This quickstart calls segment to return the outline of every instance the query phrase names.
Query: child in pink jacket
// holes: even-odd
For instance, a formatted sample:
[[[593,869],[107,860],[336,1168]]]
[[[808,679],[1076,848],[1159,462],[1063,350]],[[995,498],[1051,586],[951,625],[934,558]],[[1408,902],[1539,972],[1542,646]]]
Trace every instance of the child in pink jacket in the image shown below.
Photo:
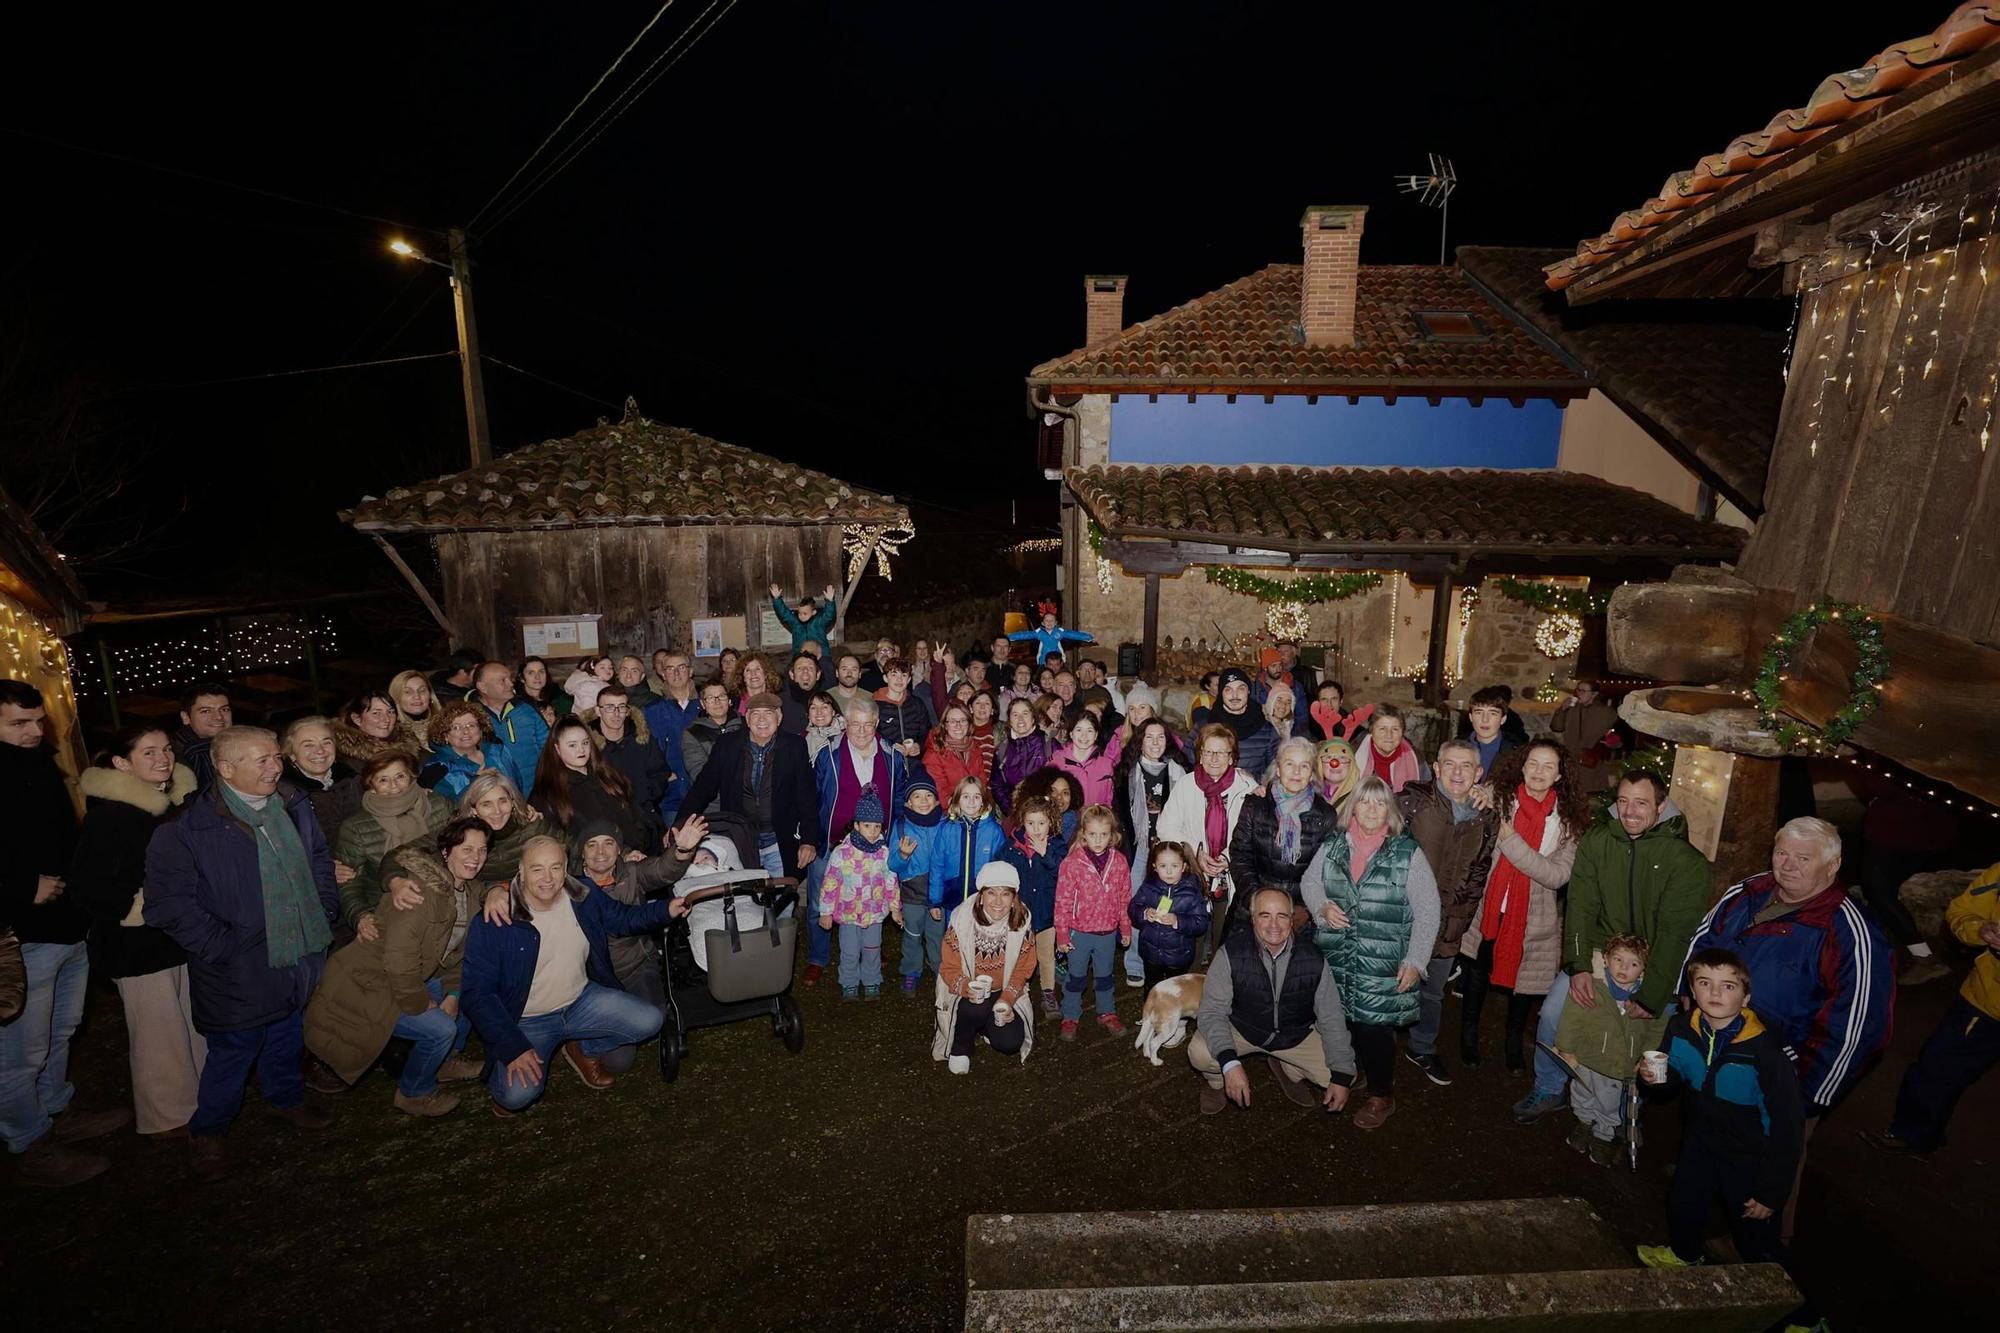
[[[885,811],[881,797],[872,785],[861,792],[851,831],[830,853],[820,895],[820,926],[829,931],[838,926],[840,984],[844,1000],[861,994],[872,1000],[880,994],[882,921],[893,916],[900,928],[903,923],[897,877],[891,870],[884,832]]]
[[[1086,978],[1095,972],[1097,1020],[1110,1034],[1121,1035],[1125,1030],[1115,1012],[1113,961],[1116,949],[1130,942],[1131,928],[1126,909],[1130,896],[1131,871],[1126,857],[1115,848],[1119,838],[1114,812],[1104,804],[1090,804],[1080,813],[1077,838],[1058,872],[1054,910],[1057,952],[1067,958],[1067,978],[1061,1001],[1061,1038],[1073,1041],[1079,1024]]]

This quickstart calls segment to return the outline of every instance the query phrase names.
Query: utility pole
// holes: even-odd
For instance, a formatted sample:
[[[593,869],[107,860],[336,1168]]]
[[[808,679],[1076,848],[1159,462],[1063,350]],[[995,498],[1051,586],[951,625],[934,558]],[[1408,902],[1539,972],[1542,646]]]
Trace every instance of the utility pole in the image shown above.
[[[472,467],[488,465],[492,458],[487,408],[474,309],[470,264],[465,232],[462,228],[451,228],[447,232],[464,395]]]

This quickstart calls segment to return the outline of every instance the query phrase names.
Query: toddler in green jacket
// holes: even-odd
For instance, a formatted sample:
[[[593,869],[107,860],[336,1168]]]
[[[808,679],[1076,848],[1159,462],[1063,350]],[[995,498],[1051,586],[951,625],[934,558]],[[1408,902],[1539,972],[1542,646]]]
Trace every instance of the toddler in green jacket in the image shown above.
[[[1577,1122],[1566,1142],[1575,1150],[1588,1153],[1594,1163],[1609,1167],[1617,1158],[1615,1141],[1622,1124],[1627,1087],[1644,1051],[1655,1048],[1663,1035],[1667,1017],[1641,1018],[1634,1000],[1643,982],[1649,957],[1648,942],[1634,934],[1612,935],[1592,958],[1592,1004],[1573,1002],[1566,1006],[1558,1025],[1555,1054],[1570,1067],[1569,1097]]]

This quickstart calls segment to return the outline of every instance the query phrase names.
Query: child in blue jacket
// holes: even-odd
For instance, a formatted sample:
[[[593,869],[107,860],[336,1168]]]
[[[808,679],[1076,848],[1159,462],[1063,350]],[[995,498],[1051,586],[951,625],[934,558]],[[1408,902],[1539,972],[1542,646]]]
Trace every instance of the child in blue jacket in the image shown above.
[[[1057,829],[1055,811],[1046,798],[1032,797],[1017,800],[1013,809],[1017,825],[1001,857],[1016,869],[1020,880],[1019,899],[1028,909],[1036,939],[1038,984],[1045,1017],[1052,1020],[1060,1017],[1055,939],[1054,904],[1059,871],[1068,849],[1067,841]]]
[[[1012,632],[1007,637],[1013,641],[1034,641],[1036,645],[1036,663],[1044,662],[1051,656],[1064,656],[1064,643],[1095,643],[1094,637],[1088,633],[1059,627],[1055,610],[1045,605],[1039,628]]]
[[[1143,999],[1159,981],[1186,973],[1194,962],[1197,944],[1209,931],[1211,920],[1209,904],[1198,877],[1186,873],[1192,858],[1186,847],[1175,841],[1157,841],[1150,850],[1146,878],[1132,896],[1128,910],[1131,922],[1138,931],[1137,944],[1144,971]]]
[[[976,895],[978,871],[990,862],[999,859],[1006,842],[1005,832],[998,820],[994,799],[986,782],[974,775],[962,778],[951,794],[938,861],[934,863],[931,878],[931,903],[940,910],[945,921],[964,900]]]
[[[905,812],[897,819],[890,841],[890,868],[899,881],[903,915],[901,985],[904,994],[914,994],[924,969],[926,952],[934,974],[941,964],[945,914],[933,885],[941,882],[951,827],[944,817],[933,780],[920,765],[912,766],[905,790]]]

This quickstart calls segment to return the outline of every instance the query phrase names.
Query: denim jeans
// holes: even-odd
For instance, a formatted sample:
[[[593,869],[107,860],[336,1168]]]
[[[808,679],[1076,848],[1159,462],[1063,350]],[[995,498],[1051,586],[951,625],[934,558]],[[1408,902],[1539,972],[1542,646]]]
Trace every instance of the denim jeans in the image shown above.
[[[900,974],[908,978],[920,978],[925,970],[926,956],[931,972],[936,973],[941,967],[942,947],[946,921],[931,919],[928,904],[907,902],[902,904],[904,914]]]
[[[440,1008],[433,1007],[418,1015],[399,1013],[392,1035],[415,1043],[397,1083],[404,1097],[418,1100],[436,1090],[438,1071],[446,1059],[464,1046],[471,1027],[470,1020],[462,1011],[455,1019]],[[444,997],[441,982],[434,978],[425,984],[431,1000],[441,1002]]]
[[[1130,943],[1124,951],[1123,966],[1128,979],[1144,984],[1146,977],[1146,966],[1139,953],[1139,932],[1135,929]]]
[[[1427,966],[1419,995],[1420,1017],[1408,1040],[1407,1051],[1412,1056],[1435,1054],[1437,1038],[1441,1028],[1443,999],[1448,979],[1457,960],[1457,955],[1440,958],[1432,958]]]
[[[81,1018],[86,997],[89,972],[87,945],[78,944],[24,943],[20,946],[27,979],[26,1007],[14,1021],[0,1026],[0,1131],[10,1152],[20,1154],[50,1131],[53,1118],[67,1107],[75,1093],[66,1076],[71,1038]]]
[[[1539,1047],[1533,1054],[1534,1092],[1537,1097],[1561,1097],[1565,1095],[1570,1074],[1567,1066],[1547,1053],[1541,1046],[1555,1047],[1557,1027],[1569,996],[1569,976],[1559,972],[1542,1000],[1535,1036]]]
[[[824,968],[831,962],[833,933],[820,925],[820,893],[826,865],[826,855],[816,857],[808,868],[805,887],[807,908],[807,964]]]
[[[1070,936],[1071,950],[1068,957],[1066,984],[1061,997],[1061,1017],[1072,1022],[1081,1018],[1083,992],[1090,973],[1094,971],[1096,980],[1096,1008],[1100,1017],[1115,1012],[1115,995],[1112,969],[1117,941],[1116,932],[1100,933],[1072,932]]]
[[[550,1062],[561,1045],[577,1040],[584,1055],[597,1059],[622,1046],[636,1045],[653,1038],[660,1030],[664,1018],[661,1009],[634,995],[587,981],[579,997],[564,1009],[518,1021],[519,1028],[542,1063],[541,1073],[524,1085],[518,1082],[510,1085],[508,1065],[495,1059],[487,1081],[493,1100],[507,1111],[522,1111],[539,1099],[544,1092]]]
[[[760,844],[758,851],[761,865],[766,874],[773,878],[783,877],[786,872],[783,860],[781,846],[775,842],[767,844]]]
[[[844,991],[858,984],[879,987],[882,979],[881,950],[883,923],[879,920],[865,926],[849,922],[836,923],[840,949],[838,977]]]
[[[267,1107],[281,1111],[302,1105],[305,1091],[301,1070],[303,1050],[303,1009],[294,1009],[285,1017],[262,1027],[207,1034],[208,1052],[201,1079],[196,1112],[188,1125],[192,1136],[218,1136],[226,1132],[240,1110],[245,1087],[253,1065],[256,1069],[260,1090]]]

